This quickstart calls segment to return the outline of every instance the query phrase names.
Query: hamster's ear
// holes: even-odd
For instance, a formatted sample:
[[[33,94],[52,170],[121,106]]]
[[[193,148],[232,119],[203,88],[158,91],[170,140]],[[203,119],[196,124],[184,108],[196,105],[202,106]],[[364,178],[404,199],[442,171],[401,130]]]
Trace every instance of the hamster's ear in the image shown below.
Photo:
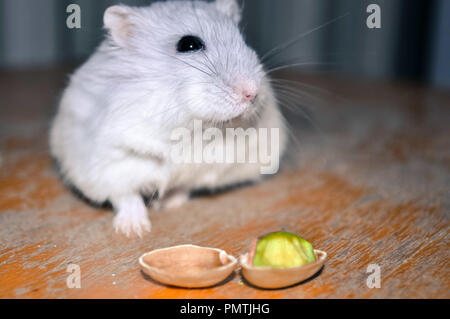
[[[242,15],[242,11],[240,6],[237,0],[216,0],[215,4],[218,10],[226,14],[231,17],[236,24],[238,25],[241,20]]]
[[[131,8],[123,5],[116,5],[110,7],[105,11],[104,18],[104,27],[109,31],[112,38],[120,47],[126,47],[129,36],[131,23],[129,18],[131,13]]]

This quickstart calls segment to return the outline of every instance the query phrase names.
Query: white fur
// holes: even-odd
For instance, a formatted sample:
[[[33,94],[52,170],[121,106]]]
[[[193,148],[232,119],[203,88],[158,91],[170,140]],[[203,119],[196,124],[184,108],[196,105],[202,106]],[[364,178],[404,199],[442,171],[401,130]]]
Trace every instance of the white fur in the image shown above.
[[[164,207],[182,204],[192,189],[205,187],[214,188],[245,181],[256,181],[260,179],[260,165],[242,164],[216,165],[176,165],[170,160],[171,132],[178,127],[191,127],[194,120],[202,120],[213,125],[228,127],[280,128],[280,152],[284,152],[286,141],[285,128],[271,88],[256,54],[245,43],[237,27],[235,0],[218,0],[217,3],[182,1],[158,2],[146,8],[112,7],[105,12],[105,26],[109,31],[109,36],[86,63],[76,71],[63,95],[57,115],[53,123],[50,143],[53,156],[60,162],[63,176],[90,199],[99,202],[110,201],[117,213],[114,223],[115,229],[128,235],[150,230],[150,225],[141,195],[158,191],[161,199],[159,206]],[[176,51],[176,44],[184,35],[196,35],[204,40],[207,49],[203,52],[181,54]],[[235,85],[243,82],[259,87],[259,95],[254,104],[242,101]]]

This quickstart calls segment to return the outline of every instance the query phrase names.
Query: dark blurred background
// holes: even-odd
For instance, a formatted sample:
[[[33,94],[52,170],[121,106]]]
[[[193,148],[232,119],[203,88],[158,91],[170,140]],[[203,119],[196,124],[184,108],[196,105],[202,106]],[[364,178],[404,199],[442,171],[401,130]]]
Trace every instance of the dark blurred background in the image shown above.
[[[298,69],[304,71],[330,71],[363,78],[389,80],[407,80],[428,86],[450,88],[450,0],[243,0],[244,16],[242,27],[249,43],[261,55],[276,46],[342,15],[349,14],[332,24],[303,38],[294,46],[290,47],[270,61],[271,66],[304,63]],[[153,1],[147,0],[0,0],[0,68],[7,69],[41,68],[64,64],[75,65],[84,61],[103,38],[102,17],[106,7],[119,3],[134,5],[146,5]],[[66,8],[71,2],[81,6],[81,29],[67,29],[66,24]],[[366,20],[369,15],[366,11],[368,4],[377,4],[381,7],[382,29],[369,29],[366,25]]]

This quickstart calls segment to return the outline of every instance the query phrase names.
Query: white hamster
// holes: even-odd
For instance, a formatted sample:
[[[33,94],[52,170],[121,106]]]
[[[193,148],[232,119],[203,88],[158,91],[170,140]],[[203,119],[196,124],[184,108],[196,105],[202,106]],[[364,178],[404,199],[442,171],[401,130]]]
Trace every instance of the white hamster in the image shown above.
[[[236,0],[216,0],[215,2],[197,1],[173,1],[157,2],[147,7],[114,6],[107,9],[103,18],[108,36],[88,61],[71,76],[70,83],[65,90],[50,132],[50,146],[52,155],[58,162],[64,179],[94,203],[110,202],[116,213],[113,224],[116,230],[125,234],[142,236],[151,226],[143,195],[158,193],[158,198],[153,205],[164,208],[179,206],[187,201],[192,190],[208,188],[213,189],[243,182],[261,180],[260,164],[176,164],[169,154],[172,145],[171,134],[178,127],[192,128],[193,122],[199,120],[223,128],[279,128],[279,148],[281,155],[285,151],[287,140],[285,125],[269,80],[255,52],[246,45],[238,27],[241,17],[241,10]]]

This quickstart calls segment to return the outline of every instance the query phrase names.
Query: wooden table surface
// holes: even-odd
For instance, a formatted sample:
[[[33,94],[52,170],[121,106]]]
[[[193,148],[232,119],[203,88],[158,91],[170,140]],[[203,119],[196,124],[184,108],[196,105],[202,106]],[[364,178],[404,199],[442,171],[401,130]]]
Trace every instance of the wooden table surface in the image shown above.
[[[306,100],[313,124],[291,113],[287,114],[297,128],[291,130],[295,138],[285,165],[278,175],[260,184],[208,197],[197,198],[182,208],[159,212],[149,211],[154,231],[143,239],[128,239],[114,233],[112,226],[112,211],[94,209],[78,199],[62,185],[48,153],[47,132],[61,88],[67,80],[64,70],[0,73],[0,297],[5,298],[444,298],[450,298],[449,244],[450,185],[450,93],[406,85],[367,83],[321,76],[297,77],[310,84],[317,85],[332,93],[308,90],[320,98]],[[187,290],[168,287],[157,283],[142,274],[137,262],[139,256],[153,249],[182,244],[193,244],[224,249],[235,257],[245,253],[254,237],[282,229],[300,234],[330,256],[318,277],[296,286],[281,290],[260,290],[243,283],[238,272],[224,284],[208,289]],[[66,284],[69,264],[78,264],[81,270],[81,289],[69,289]],[[369,264],[378,264],[381,270],[381,289],[369,289],[366,284]]]

